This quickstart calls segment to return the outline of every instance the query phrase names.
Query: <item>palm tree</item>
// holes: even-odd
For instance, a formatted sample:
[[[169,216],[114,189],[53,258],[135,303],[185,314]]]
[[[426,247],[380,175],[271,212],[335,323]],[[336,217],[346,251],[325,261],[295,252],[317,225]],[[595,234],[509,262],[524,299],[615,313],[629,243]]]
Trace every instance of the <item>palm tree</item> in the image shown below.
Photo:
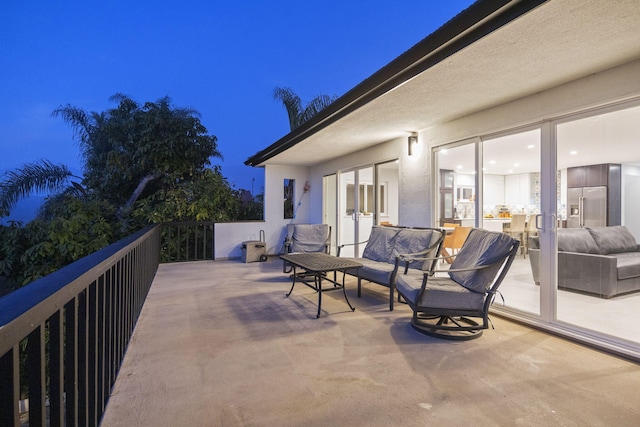
[[[319,95],[314,98],[303,107],[300,97],[293,92],[290,88],[285,88],[275,87],[273,95],[275,100],[281,101],[287,111],[289,119],[290,128],[291,132],[310,119],[337,99],[337,96]]]
[[[73,175],[65,165],[56,165],[47,160],[41,160],[37,162],[25,164],[19,168],[5,172],[0,183],[0,217],[7,216],[19,200],[26,198],[38,191],[57,192],[63,190],[70,181],[71,178],[80,178]],[[77,182],[70,183],[79,190],[83,188]]]

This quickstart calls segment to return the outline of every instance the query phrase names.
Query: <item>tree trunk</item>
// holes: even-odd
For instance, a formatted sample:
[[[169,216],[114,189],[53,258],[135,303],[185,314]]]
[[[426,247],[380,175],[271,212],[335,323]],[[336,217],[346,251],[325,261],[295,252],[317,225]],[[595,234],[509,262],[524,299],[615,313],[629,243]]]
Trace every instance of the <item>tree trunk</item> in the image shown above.
[[[128,216],[132,206],[136,201],[144,190],[147,184],[152,181],[162,176],[161,174],[153,174],[145,176],[141,179],[138,185],[129,198],[125,204],[118,209],[117,214],[118,217],[121,221],[125,216]]]

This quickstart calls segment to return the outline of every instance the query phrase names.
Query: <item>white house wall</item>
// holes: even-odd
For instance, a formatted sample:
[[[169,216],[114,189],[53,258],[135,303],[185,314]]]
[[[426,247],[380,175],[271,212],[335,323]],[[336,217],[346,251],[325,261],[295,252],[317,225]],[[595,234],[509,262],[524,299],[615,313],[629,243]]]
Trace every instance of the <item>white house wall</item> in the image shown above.
[[[315,221],[310,219],[310,201],[312,197],[322,197],[321,181],[319,185],[311,182],[308,167],[273,165],[266,165],[265,170],[265,222],[268,226],[266,231],[267,249],[270,254],[279,254],[285,234],[284,230],[288,223],[310,223]],[[295,179],[294,196],[294,205],[295,219],[284,219],[284,198],[283,187],[285,179]],[[307,180],[312,185],[309,192],[305,194],[303,189]]]
[[[424,146],[410,157],[408,155],[407,138],[398,138],[375,146],[368,149],[356,152],[312,167],[310,173],[311,185],[322,185],[322,177],[337,172],[337,171],[351,169],[392,160],[399,159],[399,168],[398,223],[407,226],[430,226],[432,221],[429,200],[431,192],[428,168],[423,168],[430,163],[430,153]],[[310,222],[322,222],[322,206],[321,193],[315,193],[311,203]],[[424,144],[424,138],[420,137],[420,144]]]
[[[408,156],[407,138],[398,138],[309,168],[278,166],[266,166],[265,215],[266,222],[277,224],[267,238],[276,242],[277,230],[282,228],[288,221],[283,220],[282,185],[285,178],[296,178],[296,187],[300,190],[306,180],[310,181],[311,189],[300,209],[296,222],[322,223],[322,177],[336,172],[374,164],[399,158],[398,223],[407,226],[432,226],[434,219],[432,205],[431,147],[527,125],[538,123],[578,111],[640,96],[640,59],[632,62],[517,100],[481,111],[475,114],[422,130],[407,130],[407,137],[411,131],[419,131],[419,144],[412,156]],[[296,203],[299,196],[296,192]]]
[[[477,136],[484,135],[535,123],[569,114],[578,111],[632,98],[640,94],[640,59],[566,84],[550,90],[545,91],[467,116],[429,129],[429,144],[433,146]]]

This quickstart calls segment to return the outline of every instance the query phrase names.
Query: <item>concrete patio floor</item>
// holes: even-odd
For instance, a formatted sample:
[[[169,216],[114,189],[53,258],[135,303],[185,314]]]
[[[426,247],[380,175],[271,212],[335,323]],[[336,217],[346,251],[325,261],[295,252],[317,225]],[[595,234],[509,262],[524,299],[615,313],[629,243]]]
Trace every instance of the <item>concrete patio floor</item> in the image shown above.
[[[161,265],[141,314],[101,425],[106,426],[529,426],[636,426],[640,424],[640,365],[493,316],[494,330],[488,329],[480,339],[466,342],[443,341],[419,334],[409,326],[410,310],[401,303],[390,313],[385,289],[374,284],[366,287],[361,298],[357,298],[355,280],[348,281],[347,294],[356,311],[349,311],[341,292],[323,293],[323,314],[315,319],[317,296],[310,288],[297,285],[290,298],[285,297],[291,282],[283,273],[278,259],[263,263],[244,264],[238,261],[214,261]]]

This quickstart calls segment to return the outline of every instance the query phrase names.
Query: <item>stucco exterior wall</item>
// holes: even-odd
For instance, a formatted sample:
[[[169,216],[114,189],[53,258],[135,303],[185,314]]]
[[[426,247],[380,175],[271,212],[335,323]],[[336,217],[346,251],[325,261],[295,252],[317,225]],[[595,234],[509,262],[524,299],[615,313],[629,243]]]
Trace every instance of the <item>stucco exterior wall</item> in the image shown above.
[[[429,130],[429,146],[435,146],[468,138],[497,132],[522,126],[533,124],[579,111],[640,96],[640,59],[632,62],[570,82],[566,84],[492,108],[481,111],[475,114],[436,126]]]
[[[591,75],[543,92],[529,96],[446,123],[440,124],[419,132],[419,143],[412,156],[408,156],[407,137],[398,138],[361,151],[310,167],[267,166],[265,172],[265,219],[271,228],[267,233],[271,251],[275,249],[275,244],[282,238],[278,234],[289,220],[283,220],[282,187],[284,178],[296,179],[296,203],[299,198],[305,182],[309,181],[312,189],[303,198],[295,222],[322,223],[322,191],[323,177],[341,170],[347,170],[392,160],[399,159],[398,223],[407,226],[429,227],[434,225],[434,214],[431,163],[431,147],[533,124],[579,111],[640,96],[640,59],[600,73]]]

